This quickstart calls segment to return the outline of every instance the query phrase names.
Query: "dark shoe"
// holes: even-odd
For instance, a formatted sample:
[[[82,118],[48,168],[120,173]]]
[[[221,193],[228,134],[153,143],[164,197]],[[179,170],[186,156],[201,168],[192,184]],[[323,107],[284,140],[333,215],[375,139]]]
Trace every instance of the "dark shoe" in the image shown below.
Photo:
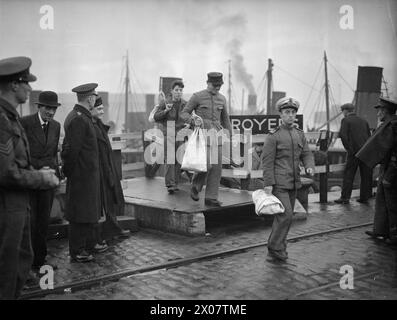
[[[334,200],[335,203],[340,204],[349,204],[350,201],[347,199],[339,198],[341,199]]]
[[[71,257],[72,262],[84,263],[93,261],[94,259],[94,257],[90,254],[84,250],[82,252],[76,255]]]
[[[205,205],[213,207],[220,207],[222,204],[223,203],[215,199],[205,199]]]
[[[268,250],[268,257],[272,259],[274,259],[278,261],[286,261],[288,259],[288,255],[287,253],[282,251],[278,251]]]
[[[108,250],[109,248],[105,241],[104,240],[101,244],[97,243],[93,248],[88,249],[89,252],[94,253],[102,253]]]
[[[365,234],[369,235],[371,238],[379,240],[385,240],[387,237],[386,236],[381,234],[377,234],[372,231],[365,231]]]
[[[175,186],[167,186],[167,190],[169,194],[172,194],[176,191]]]
[[[192,186],[191,189],[191,194],[190,192],[191,198],[195,201],[199,201],[199,193],[196,187],[194,186]]]
[[[365,204],[368,204],[368,199],[362,199],[360,198],[356,200],[357,202]]]

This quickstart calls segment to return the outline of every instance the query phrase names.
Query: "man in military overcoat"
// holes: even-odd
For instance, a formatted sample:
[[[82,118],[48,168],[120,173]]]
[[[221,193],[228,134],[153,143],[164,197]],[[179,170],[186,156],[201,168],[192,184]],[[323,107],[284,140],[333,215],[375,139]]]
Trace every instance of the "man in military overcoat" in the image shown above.
[[[99,159],[98,148],[96,134],[90,110],[94,107],[97,95],[95,91],[97,83],[89,83],[78,86],[71,90],[77,94],[78,103],[74,107],[65,120],[64,126],[65,130],[65,137],[63,143],[61,156],[63,161],[63,172],[67,178],[66,193],[66,208],[65,217],[69,222],[69,250],[72,261],[81,262],[88,262],[94,259],[89,250],[90,243],[94,237],[95,225],[99,222],[101,211]]]
[[[30,73],[31,59],[26,57],[13,57],[0,60],[0,299],[14,299],[18,298],[29,274],[33,258],[30,235],[30,191],[34,189],[44,189],[56,187],[59,183],[54,170],[48,169],[34,170],[30,159],[29,144],[24,130],[19,120],[17,109],[18,105],[25,103],[32,88],[29,83],[35,81],[36,77]]]
[[[379,103],[375,106],[378,118],[382,124],[376,130],[372,136],[355,156],[365,163],[370,167],[373,167],[380,162],[380,168],[376,195],[374,223],[372,231],[365,232],[373,238],[380,238],[390,245],[397,245],[397,147],[397,115],[395,114],[397,109],[397,102],[384,98],[380,98]]]

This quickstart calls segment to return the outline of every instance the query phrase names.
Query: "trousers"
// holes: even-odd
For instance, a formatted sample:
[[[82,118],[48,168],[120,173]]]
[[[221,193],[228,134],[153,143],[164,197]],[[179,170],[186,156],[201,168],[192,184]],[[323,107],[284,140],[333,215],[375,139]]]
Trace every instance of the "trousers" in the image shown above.
[[[372,169],[370,168],[352,154],[348,154],[347,157],[346,166],[344,171],[343,182],[342,187],[341,198],[346,199],[350,199],[352,191],[354,178],[358,167],[360,171],[360,198],[364,200],[369,199],[372,195]]]
[[[32,246],[34,255],[33,264],[35,266],[41,266],[45,264],[45,260],[47,255],[47,237],[50,215],[54,198],[55,192],[54,188],[49,190],[32,190],[30,195],[31,213],[31,228]]]
[[[221,178],[222,168],[222,145],[213,145],[211,146],[207,145],[207,172],[203,172],[195,173],[192,180],[192,185],[200,192],[205,184],[206,185],[205,198],[210,199],[217,200],[219,193],[219,187]]]
[[[268,251],[277,251],[286,252],[287,244],[287,237],[292,221],[293,213],[297,192],[295,189],[291,190],[282,189],[274,187],[272,192],[282,203],[285,209],[285,212],[280,214],[275,214],[272,226],[272,230],[268,240]]]
[[[17,299],[20,295],[22,289],[28,277],[32,265],[33,257],[30,234],[30,213],[28,208],[22,210],[19,208],[14,210],[1,208],[0,202],[0,300],[6,300]]]
[[[376,234],[393,237],[397,237],[397,187],[384,187],[383,183],[379,180],[377,187],[376,197],[375,204],[375,212],[374,219],[373,232]]]

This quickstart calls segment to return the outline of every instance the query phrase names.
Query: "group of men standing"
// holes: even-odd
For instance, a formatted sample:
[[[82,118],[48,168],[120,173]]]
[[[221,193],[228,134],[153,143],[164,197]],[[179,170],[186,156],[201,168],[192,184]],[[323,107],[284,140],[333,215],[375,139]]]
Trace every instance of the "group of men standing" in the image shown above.
[[[78,102],[65,120],[65,137],[61,151],[62,167],[58,160],[60,132],[60,124],[52,118],[60,104],[56,92],[48,91],[41,92],[36,102],[39,112],[20,118],[16,108],[26,102],[32,89],[30,83],[37,79],[30,71],[31,59],[26,57],[14,57],[0,60],[0,299],[14,299],[18,298],[32,270],[38,272],[41,266],[49,264],[46,260],[47,252],[47,234],[49,221],[55,190],[64,174],[67,178],[66,195],[66,218],[69,222],[69,248],[72,261],[85,262],[94,260],[92,253],[104,252],[108,247],[104,239],[121,239],[129,236],[129,231],[121,228],[117,222],[116,216],[122,214],[124,209],[124,200],[120,180],[112,156],[112,149],[107,133],[109,128],[100,121],[104,113],[101,99],[95,91],[97,84],[90,83],[76,87],[72,91],[76,93]],[[101,234],[98,222],[103,213],[106,217]],[[51,264],[54,269],[57,265]]]
[[[373,168],[380,163],[376,194],[374,224],[372,231],[366,231],[366,234],[375,239],[381,240],[390,245],[397,245],[397,124],[397,102],[380,96],[379,103],[374,106],[377,111],[378,121],[379,125],[371,135],[370,129],[367,121],[356,115],[354,105],[350,103],[345,104],[340,107],[345,117],[342,121],[339,135],[347,152],[347,156],[346,167],[344,173],[341,197],[334,202],[341,204],[349,204],[355,175],[358,168],[360,169],[360,196],[356,201],[366,204],[372,196]]]

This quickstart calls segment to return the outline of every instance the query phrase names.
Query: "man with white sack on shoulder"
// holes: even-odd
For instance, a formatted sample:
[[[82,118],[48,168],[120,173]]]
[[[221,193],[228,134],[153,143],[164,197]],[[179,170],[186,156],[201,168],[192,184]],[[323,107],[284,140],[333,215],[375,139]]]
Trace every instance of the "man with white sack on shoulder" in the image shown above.
[[[264,189],[266,193],[275,195],[281,202],[285,209],[284,213],[275,215],[272,227],[272,231],[268,241],[268,256],[272,259],[281,261],[285,261],[288,257],[286,249],[287,245],[286,241],[288,232],[290,228],[292,220],[297,191],[301,186],[299,163],[303,162],[307,174],[314,175],[314,159],[309,147],[303,131],[296,126],[295,122],[296,116],[299,106],[299,102],[292,98],[286,97],[277,101],[276,108],[280,113],[281,121],[281,125],[275,129],[269,132],[265,140],[263,148],[264,155],[263,160],[263,167]]]
[[[230,138],[231,126],[227,109],[226,99],[219,91],[223,83],[222,73],[216,72],[211,72],[207,74],[207,89],[194,93],[182,111],[180,116],[185,122],[193,124],[196,126],[203,126],[206,133],[207,143],[207,172],[196,172],[193,177],[191,189],[191,196],[194,201],[199,201],[199,193],[202,189],[204,184],[206,184],[205,199],[205,205],[213,207],[221,206],[221,202],[218,201],[218,196],[222,167],[222,132],[228,133]],[[197,116],[192,115],[193,110]]]

